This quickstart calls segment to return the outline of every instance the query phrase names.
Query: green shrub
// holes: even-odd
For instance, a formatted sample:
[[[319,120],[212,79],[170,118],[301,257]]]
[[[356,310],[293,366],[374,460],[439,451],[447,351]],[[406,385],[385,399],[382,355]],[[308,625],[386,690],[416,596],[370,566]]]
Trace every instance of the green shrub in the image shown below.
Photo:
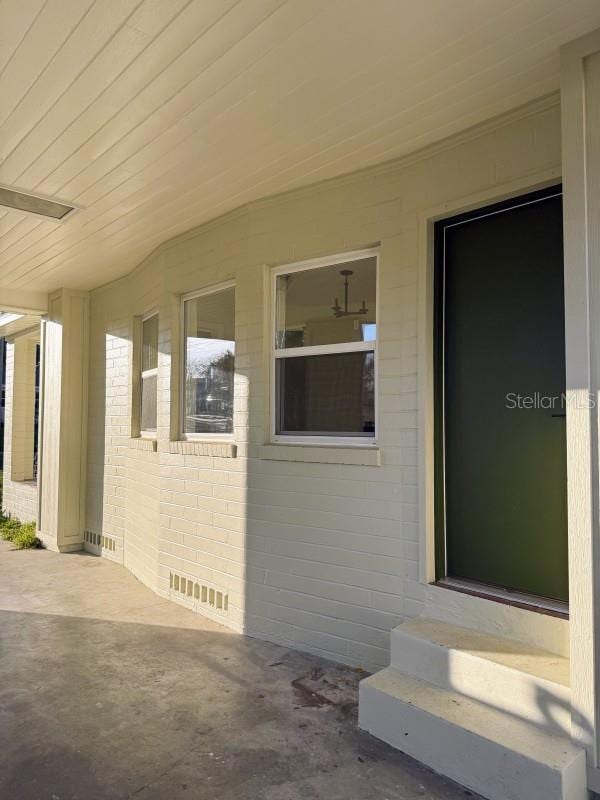
[[[0,517],[0,538],[13,543],[17,549],[22,549],[38,547],[40,542],[36,535],[35,523],[21,523],[18,519],[14,518]]]
[[[12,542],[21,529],[21,524],[19,520],[14,518],[2,518],[0,521],[0,537],[5,540]]]
[[[40,543],[36,533],[35,523],[22,524],[18,532],[12,540],[13,543],[17,549],[26,549],[38,547]]]

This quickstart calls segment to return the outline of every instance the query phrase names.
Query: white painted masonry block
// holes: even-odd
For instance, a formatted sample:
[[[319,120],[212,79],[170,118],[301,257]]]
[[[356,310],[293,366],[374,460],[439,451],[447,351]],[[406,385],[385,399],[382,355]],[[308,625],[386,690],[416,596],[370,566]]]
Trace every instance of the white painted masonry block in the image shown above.
[[[420,580],[421,539],[420,476],[421,453],[418,317],[422,214],[433,207],[451,209],[487,198],[498,199],[560,178],[560,109],[557,96],[545,99],[405,159],[255,203],[164,243],[129,276],[91,292],[91,316],[86,529],[115,539],[115,549],[105,556],[121,561],[153,590],[169,597],[169,574],[186,575],[216,586],[230,598],[225,623],[234,629],[307,650],[373,671],[389,664],[389,628],[426,610],[427,585]],[[376,449],[293,447],[269,442],[270,364],[270,268],[275,265],[368,247],[380,244],[379,330],[380,436]],[[233,443],[179,441],[179,372],[181,360],[181,295],[228,281],[236,284],[236,366]],[[157,452],[140,451],[131,446],[134,319],[157,309],[159,317]],[[510,180],[496,178],[510,164]]]

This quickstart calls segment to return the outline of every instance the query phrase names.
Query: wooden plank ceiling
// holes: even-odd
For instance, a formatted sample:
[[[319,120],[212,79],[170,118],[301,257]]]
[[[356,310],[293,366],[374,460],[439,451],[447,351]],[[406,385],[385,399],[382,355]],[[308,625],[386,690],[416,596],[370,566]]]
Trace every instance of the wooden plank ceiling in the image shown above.
[[[0,0],[0,184],[75,204],[80,210],[62,224],[0,208],[0,306],[4,290],[48,291],[58,287],[91,288],[128,272],[162,241],[251,200],[396,157],[559,88],[558,46],[600,25],[599,0],[204,0]]]

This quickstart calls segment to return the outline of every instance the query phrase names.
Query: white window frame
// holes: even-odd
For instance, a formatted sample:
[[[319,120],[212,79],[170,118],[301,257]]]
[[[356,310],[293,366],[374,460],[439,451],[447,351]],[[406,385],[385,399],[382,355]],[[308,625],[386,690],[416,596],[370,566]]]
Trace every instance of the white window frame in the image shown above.
[[[367,249],[335,254],[330,256],[300,261],[274,268],[271,275],[271,322],[269,328],[271,340],[270,351],[270,382],[271,386],[270,423],[271,442],[281,444],[296,444],[372,448],[378,446],[379,424],[379,363],[378,351],[379,329],[379,248]],[[373,437],[353,436],[311,435],[277,434],[276,429],[277,389],[276,374],[276,363],[279,358],[357,352],[374,351],[374,414],[375,430]],[[366,258],[375,258],[376,282],[376,307],[375,311],[376,337],[374,341],[366,341],[277,349],[276,344],[277,302],[277,277],[284,275],[361,260]]]
[[[140,437],[154,440],[157,438],[158,422],[158,339],[159,333],[157,330],[157,367],[149,370],[142,370],[141,366],[143,362],[143,348],[144,344],[143,333],[143,327],[145,322],[155,316],[159,318],[159,313],[158,309],[153,309],[142,316],[140,327],[140,368],[139,403]],[[153,430],[145,430],[141,428],[142,412],[143,380],[148,377],[157,376],[157,427]]]
[[[216,294],[229,289],[234,289],[234,331],[236,327],[236,309],[237,301],[236,282],[231,280],[182,295],[180,303],[180,332],[181,350],[179,367],[180,371],[179,392],[180,396],[179,411],[179,438],[183,441],[218,441],[235,442],[235,408],[234,406],[232,425],[233,429],[232,433],[192,433],[184,431],[186,412],[185,404],[186,400],[186,388],[185,384],[186,366],[185,302],[201,297]],[[234,405],[235,403],[235,366],[234,368]],[[234,340],[237,350],[237,336]],[[211,328],[208,324],[203,327]]]

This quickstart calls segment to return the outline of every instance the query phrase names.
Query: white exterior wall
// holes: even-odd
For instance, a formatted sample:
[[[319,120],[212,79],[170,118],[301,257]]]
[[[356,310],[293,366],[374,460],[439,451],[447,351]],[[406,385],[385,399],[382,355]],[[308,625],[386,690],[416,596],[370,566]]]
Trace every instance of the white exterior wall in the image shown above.
[[[24,337],[7,342],[6,355],[6,378],[3,485],[2,506],[3,512],[24,522],[36,521],[38,508],[38,490],[37,483],[32,477],[34,434],[35,364],[35,341]],[[16,347],[21,350],[17,363],[20,368],[15,371],[15,356]]]
[[[118,560],[158,593],[198,607],[195,600],[170,589],[170,571],[228,594],[229,604],[226,615],[204,605],[202,609],[235,629],[373,670],[388,663],[389,630],[405,617],[443,612],[447,591],[432,592],[425,584],[428,540],[423,506],[424,414],[419,371],[427,368],[419,334],[419,286],[424,255],[423,215],[433,208],[442,215],[560,180],[560,108],[555,97],[400,161],[256,203],[166,243],[128,278],[92,292],[86,528],[114,539],[114,548],[103,553]],[[268,447],[269,325],[269,266],[363,248],[380,243],[379,365],[380,465],[328,463],[356,459],[356,450]],[[179,295],[233,279],[236,283],[236,341],[235,458],[216,445],[178,447],[174,443],[178,401]],[[159,308],[159,388],[157,452],[137,449],[131,441],[131,371],[134,316]],[[566,647],[567,623],[531,614],[468,597],[471,623],[532,637],[561,652]]]
[[[600,424],[597,398],[600,394],[600,279],[600,241],[598,237],[600,160],[600,29],[564,47],[561,52],[561,96],[563,100],[563,161],[566,191],[564,209],[567,396],[567,465],[568,473],[569,545],[570,617],[571,641],[570,658],[572,718],[572,736],[587,749],[589,786],[596,792],[600,792],[600,744],[599,740],[600,698],[598,679],[600,656],[598,577],[600,573],[600,552],[598,544],[600,495],[598,483],[599,459],[598,445]],[[594,404],[584,401],[594,398]]]

